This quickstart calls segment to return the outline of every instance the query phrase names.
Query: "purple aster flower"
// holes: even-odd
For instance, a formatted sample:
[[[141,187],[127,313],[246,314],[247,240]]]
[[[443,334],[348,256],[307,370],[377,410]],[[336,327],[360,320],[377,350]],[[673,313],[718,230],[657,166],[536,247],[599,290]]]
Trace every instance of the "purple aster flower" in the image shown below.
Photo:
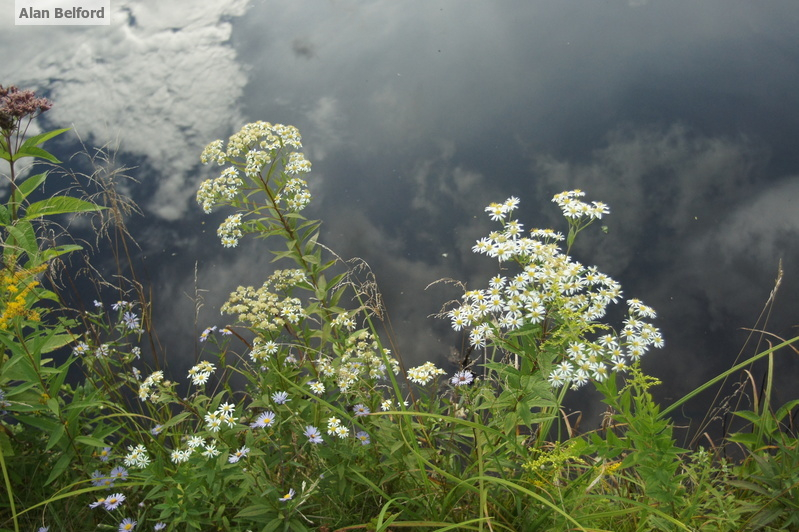
[[[122,319],[124,325],[127,329],[134,330],[139,328],[139,317],[135,313],[131,312],[124,312]]]
[[[288,393],[284,391],[280,391],[272,394],[271,397],[274,402],[279,405],[285,404],[287,402],[291,400],[288,397]]]
[[[322,443],[323,441],[321,434],[318,428],[310,425],[308,425],[305,430],[303,434],[309,438],[310,443],[317,444]]]
[[[138,522],[130,518],[126,518],[119,524],[119,532],[128,532],[134,530]]]
[[[114,510],[120,506],[126,499],[125,495],[119,493],[110,495],[104,499],[104,504],[105,508],[110,511]]]
[[[356,438],[360,441],[362,445],[367,445],[371,443],[370,438],[367,432],[363,431],[359,431],[356,435]]]
[[[371,413],[369,408],[362,404],[358,404],[353,407],[354,415],[357,417],[365,416]]]

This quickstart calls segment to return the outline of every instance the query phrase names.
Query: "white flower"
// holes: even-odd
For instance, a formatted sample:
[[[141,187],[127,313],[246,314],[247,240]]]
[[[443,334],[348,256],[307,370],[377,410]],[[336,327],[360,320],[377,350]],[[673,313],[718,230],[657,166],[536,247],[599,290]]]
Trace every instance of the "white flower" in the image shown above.
[[[247,456],[249,449],[245,446],[243,446],[230,455],[228,459],[229,463],[237,463],[241,459]]]
[[[421,385],[425,385],[431,381],[436,375],[442,375],[446,373],[443,370],[436,368],[434,364],[430,362],[426,362],[425,364],[408,370],[408,378],[413,382]]]
[[[473,381],[474,377],[473,373],[469,370],[461,370],[456,373],[450,380],[451,384],[455,386],[461,386],[471,384]]]

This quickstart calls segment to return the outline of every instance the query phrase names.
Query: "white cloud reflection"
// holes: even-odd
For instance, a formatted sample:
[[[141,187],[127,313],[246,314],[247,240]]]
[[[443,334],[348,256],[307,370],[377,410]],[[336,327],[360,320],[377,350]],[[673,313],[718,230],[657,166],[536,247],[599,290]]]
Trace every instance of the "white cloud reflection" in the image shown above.
[[[514,194],[522,199],[519,218],[528,227],[561,223],[550,196],[567,188],[581,188],[611,206],[607,236],[598,231],[578,241],[578,258],[622,280],[631,297],[640,297],[659,309],[669,352],[679,357],[709,329],[750,325],[741,315],[761,302],[780,256],[796,259],[797,219],[790,200],[799,194],[795,179],[799,162],[794,145],[799,104],[795,63],[797,4],[730,3],[718,0],[695,3],[509,1],[502,4],[466,0],[416,1],[178,1],[170,2],[117,0],[111,27],[69,28],[14,27],[6,10],[0,48],[16,50],[0,63],[0,82],[48,89],[56,105],[47,118],[54,124],[72,124],[98,144],[119,136],[122,151],[137,155],[146,209],[163,219],[143,234],[152,246],[193,257],[177,264],[158,257],[163,314],[191,316],[192,281],[186,274],[188,261],[201,256],[200,287],[210,289],[204,319],[218,320],[218,307],[236,283],[261,284],[271,267],[262,241],[233,250],[221,250],[208,217],[206,233],[180,237],[187,228],[162,223],[198,213],[190,204],[200,179],[197,161],[202,146],[253,119],[298,125],[314,168],[309,180],[314,199],[307,216],[324,219],[323,240],[344,257],[359,255],[371,264],[382,283],[404,353],[413,361],[447,353],[446,324],[425,318],[458,291],[442,286],[423,292],[426,284],[449,275],[479,286],[497,264],[469,253],[474,240],[493,228],[481,209]],[[701,346],[713,354],[730,346]]]
[[[119,138],[122,151],[144,159],[154,174],[140,178],[155,190],[145,209],[170,221],[182,216],[195,192],[198,155],[196,146],[228,133],[242,119],[237,107],[247,78],[230,43],[232,29],[231,18],[245,14],[247,0],[203,2],[183,0],[165,2],[116,0],[112,4],[112,25],[81,27],[77,26],[15,27],[0,34],[0,49],[18,51],[6,56],[0,67],[0,76],[5,83],[46,90],[56,106],[45,116],[52,124],[72,124],[83,137],[98,145]],[[2,9],[4,27],[9,25],[10,9]]]

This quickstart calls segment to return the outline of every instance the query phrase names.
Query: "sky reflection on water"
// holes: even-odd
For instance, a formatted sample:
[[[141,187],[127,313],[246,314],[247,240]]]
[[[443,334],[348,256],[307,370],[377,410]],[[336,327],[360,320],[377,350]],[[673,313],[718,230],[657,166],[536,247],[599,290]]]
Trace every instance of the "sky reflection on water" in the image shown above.
[[[204,217],[193,199],[198,184],[214,170],[199,166],[199,153],[210,140],[226,137],[245,122],[260,119],[299,126],[313,169],[310,181],[315,200],[307,215],[324,219],[324,242],[344,257],[360,256],[371,265],[383,290],[402,355],[412,363],[444,358],[461,341],[445,322],[427,318],[459,293],[447,285],[425,286],[439,278],[454,276],[478,288],[496,271],[496,263],[469,251],[475,240],[493,228],[482,207],[513,195],[522,199],[519,217],[526,227],[563,227],[551,195],[575,187],[610,205],[607,235],[598,230],[581,235],[575,255],[621,281],[627,297],[638,297],[656,309],[667,346],[648,355],[645,367],[664,381],[663,395],[677,397],[731,364],[772,289],[780,258],[786,273],[772,318],[771,331],[788,336],[796,320],[799,213],[799,151],[795,147],[799,131],[799,4],[786,1],[620,2],[334,1],[114,1],[111,27],[13,27],[10,6],[2,8],[0,44],[8,58],[0,66],[0,82],[44,90],[57,105],[47,116],[46,127],[73,125],[86,141],[99,144],[118,140],[121,159],[140,166],[133,174],[142,184],[128,189],[147,214],[134,225],[156,288],[156,312],[165,317],[160,333],[173,357],[188,356],[196,342],[192,304],[194,260],[199,260],[199,287],[209,290],[199,326],[221,324],[217,309],[237,284],[260,284],[272,266],[262,242],[246,242],[233,251],[221,248],[214,231],[224,213]],[[797,363],[785,356],[784,376],[796,375]]]

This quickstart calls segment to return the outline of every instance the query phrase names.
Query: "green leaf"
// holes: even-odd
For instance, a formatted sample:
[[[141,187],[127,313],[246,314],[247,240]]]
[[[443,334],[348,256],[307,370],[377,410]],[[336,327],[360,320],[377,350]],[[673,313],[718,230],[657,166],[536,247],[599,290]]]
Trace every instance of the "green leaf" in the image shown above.
[[[108,445],[104,441],[93,437],[87,436],[76,436],[74,442],[93,447],[102,448],[106,447]]]
[[[48,485],[55,480],[64,473],[71,462],[73,458],[73,452],[71,448],[67,448],[66,452],[59,458],[45,483],[45,486]]]
[[[9,438],[5,431],[0,431],[0,451],[4,458],[14,456],[14,451]]]
[[[61,390],[63,383],[67,376],[69,366],[75,361],[75,357],[69,356],[65,362],[56,370],[57,372],[55,377],[49,384],[49,393],[51,397],[55,397]]]
[[[42,255],[42,259],[44,263],[54,258],[74,251],[78,251],[83,249],[83,247],[79,245],[73,244],[67,244],[43,250]]]
[[[48,353],[69,344],[75,339],[75,335],[68,334],[56,334],[49,336],[41,346],[41,353]]]
[[[320,258],[318,257],[314,254],[303,255],[302,259],[309,264],[314,265],[318,265],[320,262]]]
[[[13,161],[15,161],[25,157],[31,157],[44,159],[52,163],[57,164],[61,162],[57,158],[47,151],[41,148],[33,146],[27,146],[29,147],[22,146],[13,156]]]
[[[775,420],[780,423],[784,417],[799,404],[799,398],[794,400],[790,401],[779,408],[775,414]]]
[[[182,421],[192,414],[188,412],[184,412],[171,418],[165,423],[161,426],[162,430],[164,430]]]
[[[71,213],[89,212],[102,210],[106,208],[94,203],[79,199],[66,196],[55,196],[29,205],[23,219],[29,220],[49,215]]]
[[[760,421],[761,416],[754,412],[749,410],[741,410],[739,411],[733,412],[733,414],[749,421],[756,424]]]
[[[729,436],[728,440],[732,442],[739,443],[743,444],[751,451],[758,449],[761,445],[760,438],[756,434],[748,433],[737,433]]]
[[[26,252],[32,260],[38,252],[38,245],[33,226],[27,220],[19,220],[16,225],[8,226],[7,231],[9,232],[10,238],[6,240],[6,245],[4,251],[4,255],[6,258],[18,249]]]
[[[64,128],[47,132],[31,137],[27,139],[23,142],[22,147],[26,147],[37,146],[45,142],[50,139],[55,137],[65,132],[70,130],[72,128]]]
[[[0,205],[0,226],[8,226],[11,222],[11,218],[10,214],[8,210],[4,205]]]
[[[27,179],[18,185],[17,192],[20,196],[15,199],[20,202],[24,199],[37,188],[44,183],[49,172],[44,172],[44,173],[32,176]]]
[[[55,428],[61,424],[50,418],[39,415],[34,415],[30,416],[26,415],[17,415],[16,419],[21,422],[41,430],[44,432],[50,433],[55,430]]]
[[[254,505],[245,508],[236,514],[236,518],[258,517],[269,513],[271,509],[264,505]]]

